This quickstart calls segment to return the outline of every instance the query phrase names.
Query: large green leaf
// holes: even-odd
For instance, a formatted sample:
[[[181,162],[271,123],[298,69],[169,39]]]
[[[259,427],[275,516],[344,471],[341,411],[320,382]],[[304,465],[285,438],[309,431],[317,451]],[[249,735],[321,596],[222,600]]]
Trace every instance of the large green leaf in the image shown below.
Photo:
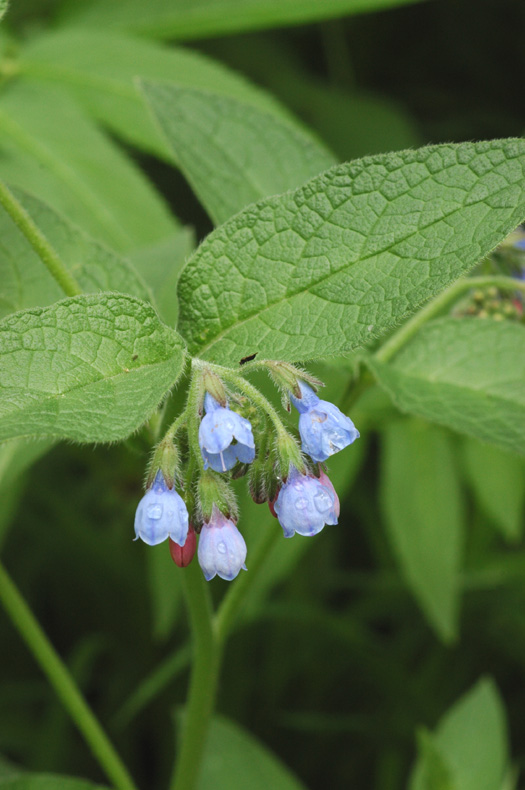
[[[171,326],[175,326],[178,315],[177,284],[183,267],[186,261],[195,248],[194,232],[186,227],[181,229],[170,238],[156,244],[135,251],[128,256],[134,267],[146,280],[153,293],[155,304],[162,319]]]
[[[18,776],[0,779],[0,786],[1,790],[106,790],[106,788],[81,779],[66,777],[54,774],[35,774],[25,773]]]
[[[464,446],[464,457],[467,476],[480,505],[508,541],[517,542],[523,533],[525,501],[525,460],[521,457],[471,439],[466,439]]]
[[[172,235],[176,225],[166,206],[141,172],[80,109],[73,98],[56,86],[47,86],[44,91],[40,83],[30,83],[21,79],[9,84],[3,91],[0,109],[0,177],[35,194],[100,240],[119,250],[124,251],[155,242]]]
[[[234,99],[205,91],[184,88],[174,84],[155,82],[142,82],[143,90],[153,113],[173,150],[180,167],[215,224],[220,224],[249,204],[269,195],[293,189],[334,164],[336,160],[324,147],[309,135],[276,116]]]
[[[162,324],[151,306],[133,297],[110,293],[69,298],[46,308],[32,309],[13,314],[0,322],[0,441],[13,437],[38,436],[65,438],[88,442],[106,442],[126,438],[145,421],[180,375],[184,354],[182,341],[177,333]]]
[[[453,449],[446,434],[437,428],[413,420],[402,420],[390,424],[385,431],[381,489],[382,502],[388,534],[404,576],[430,623],[446,642],[456,637],[459,608],[461,558],[463,546],[464,523],[460,484],[455,466]]]
[[[268,198],[242,211],[211,234],[190,259],[179,280],[181,333],[188,339],[191,351],[213,361],[236,365],[242,357],[252,353],[293,361],[338,354],[363,344],[386,330],[479,261],[525,216],[525,140],[503,140],[470,144],[433,146],[417,150],[375,156],[335,167],[293,192]]]
[[[116,3],[108,3],[103,0],[90,0],[90,2],[71,4],[67,10],[68,16],[73,18],[75,22],[94,27],[121,28],[163,38],[185,39],[200,38],[245,30],[252,30],[293,25],[383,9],[407,4],[416,0],[240,0],[151,0],[145,5],[142,0],[128,0]]]
[[[20,67],[27,79],[38,80],[37,84],[57,83],[67,88],[94,116],[124,139],[139,147],[172,161],[173,155],[146,108],[135,81],[137,76],[154,80],[176,80],[179,85],[190,88],[203,89],[233,97],[277,115],[286,115],[285,110],[270,96],[227,68],[198,53],[182,49],[171,48],[130,36],[106,32],[105,27],[98,30],[71,29],[49,32],[28,42],[20,53]]]
[[[450,709],[440,721],[435,733],[426,737],[423,742],[427,747],[422,749],[410,782],[410,790],[478,790],[501,790],[504,781],[508,758],[505,713],[497,690],[492,681],[487,679],[479,682]],[[448,784],[437,784],[438,776],[444,774],[444,765],[447,769]],[[428,757],[433,751],[432,762]],[[428,748],[431,743],[434,749]],[[441,765],[438,769],[439,757]]]
[[[249,788],[249,790],[267,790],[271,788],[278,790],[304,790],[304,786],[297,780],[286,766],[260,742],[242,728],[222,717],[215,717],[212,721],[198,784],[198,790],[232,790],[232,788]]]
[[[93,240],[40,200],[18,190],[14,190],[15,195],[79,283],[84,291],[117,291],[130,294],[146,300],[150,299],[150,294],[143,280],[128,262],[107,248]],[[10,313],[29,307],[47,305],[63,297],[63,293],[25,237],[4,210],[0,208],[0,318]]]
[[[372,358],[370,364],[379,381],[402,411],[418,415],[507,450],[525,454],[525,327],[517,323],[469,318],[443,318],[430,323],[389,363],[380,363]]]

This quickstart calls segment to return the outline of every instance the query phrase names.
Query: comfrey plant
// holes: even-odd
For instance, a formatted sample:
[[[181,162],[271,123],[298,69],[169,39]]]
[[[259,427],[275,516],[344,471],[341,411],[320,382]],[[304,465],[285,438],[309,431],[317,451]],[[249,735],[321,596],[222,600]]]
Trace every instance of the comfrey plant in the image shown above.
[[[135,522],[135,535],[151,546],[169,539],[171,555],[177,565],[185,568],[191,561],[196,548],[195,534],[199,535],[198,560],[207,581],[217,576],[231,582],[246,565],[247,548],[243,536],[236,526],[239,516],[233,491],[228,481],[249,473],[251,496],[259,504],[266,501],[282,527],[285,537],[316,535],[326,525],[338,524],[339,498],[320,464],[352,443],[360,436],[352,421],[333,404],[319,399],[313,387],[318,387],[321,382],[289,363],[268,360],[251,363],[251,369],[266,369],[283,392],[286,404],[291,401],[300,413],[299,428],[303,453],[268,400],[242,377],[218,366],[202,363],[195,365],[186,407],[154,451],[148,475],[147,491],[137,507]],[[185,469],[179,469],[175,440],[180,433],[189,455]],[[174,489],[178,479],[186,503]],[[255,432],[250,421],[242,413],[253,413]],[[230,400],[236,404],[238,411],[230,407]]]

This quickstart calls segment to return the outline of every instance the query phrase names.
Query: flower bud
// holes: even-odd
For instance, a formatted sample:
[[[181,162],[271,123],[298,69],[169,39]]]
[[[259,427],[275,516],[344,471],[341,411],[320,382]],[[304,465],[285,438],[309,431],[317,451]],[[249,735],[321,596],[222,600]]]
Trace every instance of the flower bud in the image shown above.
[[[176,544],[170,537],[169,542],[170,555],[177,566],[182,568],[186,567],[191,563],[196,551],[196,534],[192,525],[190,524],[185,542],[183,546]]]

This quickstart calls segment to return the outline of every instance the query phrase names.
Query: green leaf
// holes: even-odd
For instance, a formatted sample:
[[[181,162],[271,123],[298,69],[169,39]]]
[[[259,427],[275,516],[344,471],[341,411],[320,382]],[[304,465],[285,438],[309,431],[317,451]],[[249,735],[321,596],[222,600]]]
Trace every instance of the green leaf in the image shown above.
[[[267,196],[296,188],[312,177],[336,163],[334,157],[308,134],[289,124],[285,120],[234,99],[205,91],[184,88],[174,84],[155,82],[142,82],[143,91],[151,109],[172,148],[179,166],[214,222],[220,224],[249,204]]]
[[[304,790],[304,786],[298,781],[284,764],[259,741],[243,729],[222,717],[216,717],[212,720],[198,784],[198,790],[230,790],[234,788],[250,788],[250,790],[267,790],[272,787],[278,790]]]
[[[179,282],[181,333],[187,338],[192,352],[212,361],[235,365],[248,353],[294,361],[339,354],[359,346],[385,331],[478,262],[525,216],[525,140],[504,140],[439,146],[370,157],[335,167],[293,192],[269,198],[247,208],[217,229],[204,241],[186,266]]]
[[[522,534],[523,528],[525,497],[525,463],[522,457],[508,453],[490,445],[486,445],[467,438],[464,445],[464,458],[467,475],[479,504],[508,541],[515,542],[519,540]]]
[[[176,0],[151,0],[146,5],[140,0],[129,0],[117,3],[108,3],[103,0],[91,0],[87,2],[72,4],[65,12],[75,23],[93,27],[122,28],[161,38],[185,39],[200,38],[241,31],[296,25],[404,5],[418,0],[315,0]]]
[[[5,14],[7,10],[8,4],[7,0],[0,0],[0,20],[2,19]]]
[[[451,772],[453,790],[501,790],[504,780],[508,757],[505,715],[498,691],[490,679],[485,679],[480,681],[451,708],[441,720],[433,737],[434,746],[449,767]],[[420,756],[412,778],[411,790],[434,790],[433,785],[422,784],[423,767]]]
[[[195,247],[194,232],[188,228],[182,228],[172,237],[149,247],[136,250],[128,256],[134,267],[146,280],[153,293],[155,304],[162,319],[171,326],[175,326],[178,315],[177,285],[183,266]]]
[[[25,774],[9,778],[0,779],[0,786],[1,790],[108,790],[100,785],[96,785],[85,780],[71,778],[53,774]]]
[[[418,766],[410,786],[410,790],[457,790],[456,786],[452,780],[451,771],[443,755],[437,746],[431,733],[423,729],[418,734]]]
[[[69,29],[51,32],[28,42],[20,54],[21,66],[26,79],[43,81],[47,91],[49,83],[57,83],[65,87],[99,120],[126,141],[172,162],[173,155],[144,104],[143,98],[135,82],[137,75],[150,80],[175,80],[183,87],[202,89],[233,97],[280,116],[288,115],[282,106],[271,96],[220,64],[198,53],[170,47],[117,33],[109,33],[103,28],[97,30]]]
[[[41,83],[29,83],[20,78],[3,91],[0,112],[0,177],[33,193],[99,239],[121,252],[152,243],[173,235],[176,225],[166,206],[137,167],[85,116],[72,97],[56,86],[47,86],[43,91]]]
[[[69,298],[46,308],[25,310],[0,321],[0,441],[13,437],[42,436],[71,439],[81,442],[107,442],[125,438],[142,425],[180,375],[184,357],[183,344],[177,333],[162,324],[151,306],[133,297],[110,293]]]
[[[96,242],[41,201],[19,190],[13,190],[17,198],[86,292],[101,291],[117,291],[130,294],[149,301],[151,296],[146,284],[128,262],[104,246]],[[63,297],[63,292],[46,268],[25,237],[4,210],[0,208],[0,318],[10,313],[30,307],[50,304]]]
[[[384,448],[381,487],[382,503],[387,531],[403,575],[431,625],[443,640],[448,642],[456,638],[459,611],[461,558],[463,546],[464,526],[461,490],[455,466],[454,452],[448,436],[442,431],[426,424],[410,420],[402,420],[390,424],[384,432]]]
[[[443,318],[430,323],[389,363],[381,363],[372,358],[368,361],[378,380],[402,411],[420,416],[500,447],[523,455],[525,451],[525,327],[517,323],[469,318]]]

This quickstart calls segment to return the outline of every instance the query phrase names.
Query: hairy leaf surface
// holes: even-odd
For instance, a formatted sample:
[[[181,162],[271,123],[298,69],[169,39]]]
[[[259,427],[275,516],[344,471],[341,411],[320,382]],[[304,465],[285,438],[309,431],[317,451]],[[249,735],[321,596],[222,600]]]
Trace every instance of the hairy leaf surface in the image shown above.
[[[69,298],[46,308],[31,309],[14,314],[0,322],[0,442],[12,437],[35,436],[66,438],[82,442],[107,442],[125,438],[138,428],[150,415],[180,375],[184,356],[183,343],[177,333],[161,323],[152,306],[131,296],[106,293]]]
[[[525,140],[501,140],[471,144],[444,145],[370,157],[335,167],[295,191],[268,198],[245,209],[211,233],[189,261],[179,281],[181,333],[187,338],[192,352],[210,360],[235,365],[248,353],[294,361],[339,354],[363,345],[395,324],[478,262],[525,217]]]
[[[380,363],[372,358],[369,362],[379,381],[402,411],[417,415],[516,453],[525,454],[525,327],[517,323],[469,318],[443,318],[430,323],[389,363]]]

